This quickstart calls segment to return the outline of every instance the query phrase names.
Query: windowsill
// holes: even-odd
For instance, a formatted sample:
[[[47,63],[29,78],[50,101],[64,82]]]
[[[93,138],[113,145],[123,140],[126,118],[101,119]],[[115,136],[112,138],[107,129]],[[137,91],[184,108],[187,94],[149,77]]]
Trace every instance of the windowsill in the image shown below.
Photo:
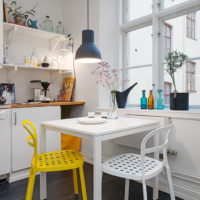
[[[191,109],[187,111],[177,111],[168,109],[160,110],[143,110],[139,108],[138,108],[128,107],[130,108],[120,109],[117,110],[118,114],[127,115],[147,116],[162,117],[172,118],[185,119],[192,120],[196,120],[200,121],[200,109]],[[110,109],[103,109],[99,108],[96,110],[101,111],[107,111]]]

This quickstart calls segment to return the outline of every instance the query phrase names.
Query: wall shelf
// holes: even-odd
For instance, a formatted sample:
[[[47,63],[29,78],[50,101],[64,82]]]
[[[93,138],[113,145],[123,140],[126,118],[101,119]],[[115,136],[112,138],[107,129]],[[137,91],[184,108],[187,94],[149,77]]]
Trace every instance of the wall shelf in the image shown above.
[[[72,73],[72,70],[68,69],[61,69],[57,68],[59,69],[49,68],[40,67],[28,66],[24,65],[8,64],[2,64],[1,66],[0,64],[0,69],[9,69],[17,71],[18,69],[21,70],[19,69],[26,70],[33,70],[38,71],[38,70],[50,72],[54,72],[63,73],[67,74]]]
[[[59,41],[65,40],[68,36],[59,34],[52,32],[50,32],[38,29],[34,29],[29,27],[19,25],[10,23],[5,23],[4,21],[3,26],[3,31],[7,33],[8,35],[8,42],[9,44],[12,40],[15,34],[25,35],[31,37],[39,38],[42,39],[49,40],[49,46],[50,50],[53,50],[55,46],[56,45],[57,45]]]

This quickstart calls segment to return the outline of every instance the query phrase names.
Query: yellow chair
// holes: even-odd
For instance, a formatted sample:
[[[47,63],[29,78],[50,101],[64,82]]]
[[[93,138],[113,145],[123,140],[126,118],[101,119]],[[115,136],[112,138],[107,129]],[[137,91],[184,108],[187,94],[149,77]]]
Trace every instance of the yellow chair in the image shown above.
[[[82,156],[79,152],[71,150],[64,150],[51,152],[40,154],[38,154],[37,149],[37,137],[36,130],[34,126],[30,121],[26,120],[25,119],[22,123],[25,129],[29,132],[30,136],[27,139],[28,144],[34,148],[34,155],[32,161],[30,170],[30,174],[28,184],[26,195],[26,200],[32,200],[33,189],[34,189],[35,176],[37,172],[49,172],[54,171],[71,170],[73,171],[74,191],[75,195],[75,199],[78,199],[78,188],[77,173],[76,169],[79,169],[81,184],[83,200],[87,200],[87,196],[85,184],[85,180],[84,176],[83,167],[84,161]],[[32,131],[29,129],[32,128]]]

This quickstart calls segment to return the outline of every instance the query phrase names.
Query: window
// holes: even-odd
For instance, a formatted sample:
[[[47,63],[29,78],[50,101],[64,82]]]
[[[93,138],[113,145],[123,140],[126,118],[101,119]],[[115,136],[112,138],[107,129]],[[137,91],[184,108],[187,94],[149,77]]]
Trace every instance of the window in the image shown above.
[[[126,0],[125,3],[125,7],[124,5],[125,10],[124,15],[125,19],[124,20],[125,22],[133,20],[147,15],[152,13],[152,1],[150,0]]]
[[[194,92],[195,90],[195,63],[190,61],[188,61],[186,65],[186,90],[189,92]]]
[[[192,38],[190,39],[195,39],[195,13],[191,13],[186,16],[187,26],[187,37]]]
[[[170,103],[170,96],[172,85],[172,83],[168,82],[164,82],[164,101],[166,105],[169,105]]]
[[[122,65],[124,69],[124,76],[130,80],[129,85],[138,82],[138,84],[130,94],[128,104],[130,106],[137,104],[139,107],[142,90],[146,90],[146,97],[149,93],[149,89],[152,89],[152,84],[155,84],[155,89],[162,89],[165,97],[165,104],[169,104],[170,98],[169,93],[174,90],[171,78],[164,70],[166,61],[165,58],[170,51],[178,51],[187,54],[191,61],[195,61],[196,66],[200,66],[200,40],[195,41],[195,42],[187,38],[187,34],[194,38],[200,38],[200,34],[199,33],[195,35],[195,29],[200,31],[200,23],[195,26],[195,20],[200,22],[200,11],[196,9],[200,7],[200,1],[186,0],[174,0],[176,1],[168,0],[153,0],[147,2],[153,2],[152,11],[149,15],[149,10],[144,6],[147,6],[146,1],[126,0],[121,1],[126,4],[132,2],[129,6],[129,16],[136,15],[134,4],[138,7],[138,12],[141,6],[144,8],[141,15],[135,16],[128,20],[123,20],[124,23],[120,26],[122,33],[122,46],[123,48],[121,53],[122,57]],[[179,92],[191,91],[200,91],[200,79],[194,77],[194,74],[200,77],[200,68],[196,67],[196,70],[193,63],[190,67],[185,64],[182,68],[178,70],[175,75],[176,87]],[[200,93],[196,92],[190,93],[190,105],[194,108],[200,107],[199,97],[200,99]],[[127,13],[127,7],[124,6],[124,13]],[[186,30],[186,18],[188,25]],[[123,88],[128,88],[128,85]]]
[[[171,41],[172,29],[171,25],[170,25],[166,23],[164,25],[164,53],[165,59],[168,55],[168,54],[171,50]]]

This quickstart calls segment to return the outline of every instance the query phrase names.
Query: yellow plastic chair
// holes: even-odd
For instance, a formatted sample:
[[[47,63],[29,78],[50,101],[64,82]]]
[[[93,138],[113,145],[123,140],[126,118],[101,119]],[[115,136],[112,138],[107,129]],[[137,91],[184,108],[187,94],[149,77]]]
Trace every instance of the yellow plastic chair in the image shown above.
[[[68,170],[72,170],[73,172],[74,189],[75,199],[78,199],[78,188],[77,173],[76,169],[79,169],[81,184],[83,200],[87,200],[87,196],[85,182],[83,167],[84,162],[83,157],[79,152],[71,150],[64,150],[51,152],[40,154],[38,154],[37,149],[37,137],[36,130],[34,126],[30,121],[26,120],[25,119],[22,123],[24,128],[27,130],[30,135],[27,139],[28,144],[34,148],[34,154],[31,165],[29,178],[27,190],[26,195],[26,200],[32,200],[33,189],[34,189],[35,176],[37,172],[46,172]],[[32,128],[32,131],[29,129]]]

